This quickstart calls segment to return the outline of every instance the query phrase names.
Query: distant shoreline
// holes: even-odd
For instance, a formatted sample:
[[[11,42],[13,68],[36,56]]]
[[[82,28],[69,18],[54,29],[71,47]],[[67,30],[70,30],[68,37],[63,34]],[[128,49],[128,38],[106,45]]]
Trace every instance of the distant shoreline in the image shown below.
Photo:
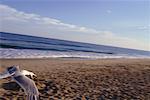
[[[145,59],[150,60],[150,58],[87,58],[73,57],[60,57],[56,58],[52,57],[49,57],[45,58],[0,58],[0,60],[114,60],[127,59],[134,60]]]

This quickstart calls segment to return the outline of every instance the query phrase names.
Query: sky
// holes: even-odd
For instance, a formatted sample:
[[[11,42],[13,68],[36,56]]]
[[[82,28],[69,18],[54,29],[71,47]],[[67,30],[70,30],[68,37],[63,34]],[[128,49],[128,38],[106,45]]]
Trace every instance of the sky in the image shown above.
[[[0,5],[0,31],[21,34],[37,36],[67,40],[83,42],[97,44],[107,45],[120,47],[137,49],[150,51],[150,1],[148,0],[1,0]]]

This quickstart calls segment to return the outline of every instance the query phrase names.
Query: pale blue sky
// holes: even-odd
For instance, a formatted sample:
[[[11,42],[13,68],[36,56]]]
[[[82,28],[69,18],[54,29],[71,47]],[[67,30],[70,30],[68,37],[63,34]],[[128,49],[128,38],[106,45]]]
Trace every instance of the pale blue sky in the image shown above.
[[[150,35],[149,28],[150,30],[150,1],[148,0],[69,0],[17,0],[2,0],[1,4],[2,4],[17,10],[18,11],[23,12],[27,14],[34,14],[39,15],[43,17],[46,17],[59,20],[64,23],[75,25],[79,27],[84,27],[96,30],[96,31],[112,33],[116,35],[114,36],[121,37],[118,39],[112,39],[112,43],[111,44],[111,39],[107,42],[106,40],[102,41],[100,41],[96,40],[97,39],[96,37],[94,42],[94,36],[89,42],[88,40],[90,36],[89,33],[85,33],[87,37],[87,40],[83,39],[83,42],[87,42],[99,44],[102,44],[118,46],[133,48],[143,49],[148,50],[150,45],[149,43]],[[54,30],[55,35],[49,33],[49,37],[72,40],[77,41],[82,41],[82,38],[84,35],[75,35],[74,31],[69,33],[73,36],[64,36],[65,32],[65,31],[61,31],[64,32],[64,33],[60,34],[56,34]],[[135,47],[133,46],[134,44],[127,46],[129,45],[123,45],[125,44],[124,40],[122,45],[116,43],[119,40],[123,39],[122,38],[129,38],[129,40],[137,41],[137,43],[135,41]],[[139,43],[144,46],[139,46],[136,44]],[[81,34],[83,33],[79,33],[77,34]],[[77,38],[72,38],[75,37]]]

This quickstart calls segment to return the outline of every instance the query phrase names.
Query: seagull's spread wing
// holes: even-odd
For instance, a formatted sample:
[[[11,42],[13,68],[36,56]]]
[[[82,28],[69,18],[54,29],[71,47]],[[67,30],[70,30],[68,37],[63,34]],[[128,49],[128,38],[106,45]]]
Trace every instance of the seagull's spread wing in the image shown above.
[[[39,95],[38,89],[37,88],[34,82],[34,81],[27,77],[23,75],[18,75],[20,76],[13,77],[13,78],[24,90],[28,96],[28,98],[31,98],[29,99],[27,100],[37,100]]]
[[[24,90],[28,93],[38,94],[38,91],[36,86],[34,82],[34,81],[27,77],[23,75],[19,75],[19,76],[14,77],[14,79]]]

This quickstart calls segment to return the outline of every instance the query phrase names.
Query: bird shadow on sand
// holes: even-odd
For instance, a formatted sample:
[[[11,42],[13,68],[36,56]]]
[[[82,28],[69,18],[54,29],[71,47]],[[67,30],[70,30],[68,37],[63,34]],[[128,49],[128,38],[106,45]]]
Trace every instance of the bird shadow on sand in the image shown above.
[[[1,85],[1,89],[2,88],[6,90],[18,91],[22,88],[15,82],[6,82],[8,83],[4,83]]]

